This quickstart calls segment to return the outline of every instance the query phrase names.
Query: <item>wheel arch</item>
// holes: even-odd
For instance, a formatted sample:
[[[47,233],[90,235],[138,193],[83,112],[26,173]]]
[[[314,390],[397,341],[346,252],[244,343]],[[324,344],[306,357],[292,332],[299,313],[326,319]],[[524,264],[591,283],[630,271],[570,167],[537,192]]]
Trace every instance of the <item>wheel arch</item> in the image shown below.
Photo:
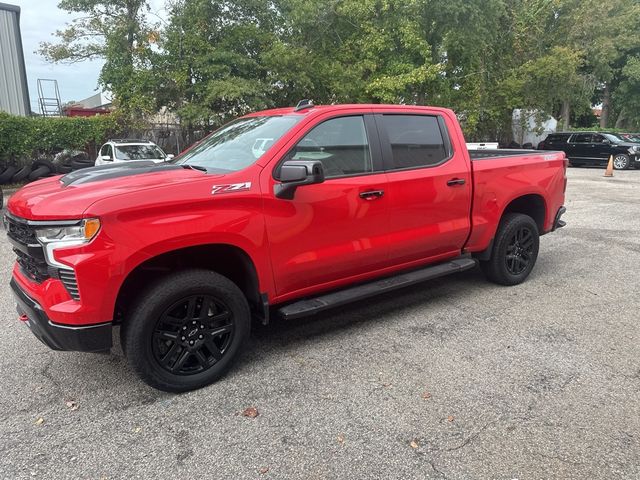
[[[494,238],[505,215],[509,213],[520,213],[530,216],[535,222],[541,235],[545,234],[545,224],[547,220],[547,205],[542,195],[538,193],[527,193],[517,196],[507,203],[497,219],[488,244],[484,249],[474,253],[474,257],[480,260],[488,260],[493,249]]]
[[[542,235],[545,231],[545,224],[547,216],[547,207],[545,199],[542,195],[535,193],[524,194],[511,200],[505,207],[500,217],[500,222],[507,213],[520,213],[530,216],[536,222],[540,234]]]
[[[135,299],[138,292],[152,282],[171,273],[185,269],[196,268],[214,271],[226,277],[238,286],[247,299],[253,315],[265,322],[264,313],[266,308],[262,298],[257,268],[249,254],[238,246],[222,243],[211,243],[184,247],[160,253],[143,261],[130,270],[119,287],[116,299],[113,317],[116,322],[121,322],[126,316],[126,312]]]

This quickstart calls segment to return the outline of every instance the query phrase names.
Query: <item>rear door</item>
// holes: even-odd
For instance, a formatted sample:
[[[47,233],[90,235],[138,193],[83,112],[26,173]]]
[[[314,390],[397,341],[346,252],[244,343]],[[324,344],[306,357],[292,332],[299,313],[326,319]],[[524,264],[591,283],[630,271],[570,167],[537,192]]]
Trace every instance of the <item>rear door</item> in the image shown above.
[[[385,113],[376,115],[376,122],[380,134],[384,164],[388,179],[388,196],[390,216],[389,227],[390,261],[395,265],[430,259],[435,259],[458,255],[464,245],[470,230],[471,186],[472,181],[467,158],[462,146],[456,151],[451,143],[446,118],[438,114],[430,115],[425,114]]]
[[[296,292],[330,287],[340,282],[387,266],[388,244],[389,201],[386,191],[386,176],[383,171],[379,142],[372,114],[361,113],[323,118],[312,128],[301,134],[286,147],[288,153],[282,157],[274,169],[264,168],[262,175],[268,176],[263,182],[268,192],[265,198],[265,217],[277,294],[280,297]],[[278,166],[287,159],[298,160],[321,160],[326,177],[323,183],[298,187],[292,200],[278,199],[273,193],[274,186],[278,181]]]
[[[589,133],[573,134],[570,140],[570,150],[567,154],[568,157],[583,160],[588,160],[593,158],[594,154],[593,149],[593,145],[591,142],[591,134]]]

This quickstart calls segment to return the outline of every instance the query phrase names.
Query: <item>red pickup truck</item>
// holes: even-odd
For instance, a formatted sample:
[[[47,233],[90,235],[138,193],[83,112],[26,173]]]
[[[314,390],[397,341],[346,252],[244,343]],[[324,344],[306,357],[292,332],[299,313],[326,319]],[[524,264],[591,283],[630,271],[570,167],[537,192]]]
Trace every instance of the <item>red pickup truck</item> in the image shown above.
[[[393,289],[479,266],[490,280],[507,286],[524,282],[537,261],[539,237],[563,225],[566,162],[564,152],[480,151],[470,156],[454,112],[441,108],[383,105],[314,106],[303,102],[298,107],[277,109],[250,114],[231,122],[168,163],[132,162],[94,167],[31,183],[10,197],[4,223],[17,257],[11,282],[21,320],[47,345],[56,350],[105,351],[112,347],[112,327],[119,324],[122,347],[134,370],[150,385],[168,392],[196,389],[217,380],[230,367],[249,334],[252,318],[267,323],[270,315],[297,318]]]

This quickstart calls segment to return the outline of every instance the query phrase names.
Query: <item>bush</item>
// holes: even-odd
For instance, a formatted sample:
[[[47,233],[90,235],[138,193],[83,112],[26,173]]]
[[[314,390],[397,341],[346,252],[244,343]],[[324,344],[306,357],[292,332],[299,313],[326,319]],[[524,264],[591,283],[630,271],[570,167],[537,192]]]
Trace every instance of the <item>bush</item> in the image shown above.
[[[52,155],[64,149],[79,149],[94,153],[99,146],[122,130],[122,126],[117,116],[113,114],[90,117],[26,117],[14,116],[0,111],[0,163],[5,164],[10,161],[15,162],[20,165],[24,163],[25,159],[30,160],[41,155]]]

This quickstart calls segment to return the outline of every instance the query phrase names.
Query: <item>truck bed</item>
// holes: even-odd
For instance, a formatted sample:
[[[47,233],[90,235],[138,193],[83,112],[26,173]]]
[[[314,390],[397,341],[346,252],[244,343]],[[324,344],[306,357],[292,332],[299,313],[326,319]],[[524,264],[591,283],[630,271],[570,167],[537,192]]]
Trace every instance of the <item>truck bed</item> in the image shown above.
[[[521,149],[488,149],[484,150],[469,150],[469,154],[472,161],[479,160],[494,158],[506,157],[524,155],[540,154],[544,154],[549,153],[548,151]]]

